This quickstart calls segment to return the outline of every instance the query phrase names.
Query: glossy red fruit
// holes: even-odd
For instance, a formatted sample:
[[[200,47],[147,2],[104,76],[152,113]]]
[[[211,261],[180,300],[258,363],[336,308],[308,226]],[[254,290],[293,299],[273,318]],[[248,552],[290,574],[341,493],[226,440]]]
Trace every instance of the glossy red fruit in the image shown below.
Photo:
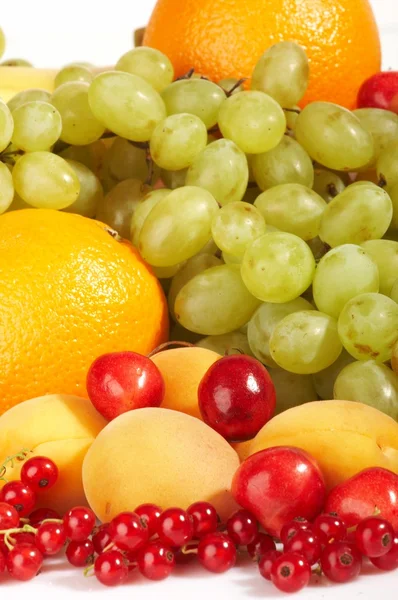
[[[312,530],[312,524],[306,519],[302,517],[297,517],[292,520],[286,523],[282,528],[280,534],[280,539],[283,544],[286,545],[290,539],[294,537],[299,531],[306,530]]]
[[[101,554],[105,549],[112,541],[109,531],[109,524],[107,523],[101,525],[93,531],[95,531],[92,537],[92,541],[94,546],[94,549],[97,554]]]
[[[299,591],[308,585],[311,575],[311,569],[309,563],[300,555],[292,553],[285,553],[274,561],[271,568],[271,580],[277,589],[286,593],[293,593]]]
[[[242,509],[235,512],[227,521],[227,532],[229,536],[236,545],[246,546],[254,541],[258,533],[258,523],[256,518],[248,511],[244,509]]]
[[[108,531],[112,541],[115,543],[120,550],[132,551],[136,551],[144,546],[149,541],[149,531],[146,522],[139,517],[136,513],[130,512],[123,512],[118,515],[110,522]]]
[[[326,577],[331,581],[338,583],[345,583],[352,580],[358,576],[361,570],[362,562],[362,557],[355,545],[343,541],[339,541],[326,545],[322,553],[320,562],[322,570]]]
[[[398,72],[394,71],[386,71],[377,73],[365,81],[362,85],[358,93],[357,103],[359,108],[375,107],[392,111],[398,114]]]
[[[76,542],[72,541],[68,544],[66,551],[66,558],[70,564],[76,567],[85,567],[93,564],[94,560],[94,546],[92,541],[88,539],[80,542]]]
[[[258,560],[262,556],[267,553],[276,549],[275,543],[271,537],[265,533],[259,532],[251,543],[247,545],[247,549],[248,553],[254,560]]]
[[[20,481],[16,480],[17,481],[11,481],[5,484],[1,491],[0,497],[0,501],[10,504],[16,509],[20,517],[25,517],[34,509],[36,501],[36,495],[30,486]]]
[[[6,566],[6,556],[0,550],[0,574],[4,573]]]
[[[106,354],[101,356],[94,361],[88,372],[86,385],[89,398],[95,407],[105,419],[111,420],[128,411],[146,407],[159,407],[163,401],[165,390],[164,380],[157,366],[147,357],[137,353],[125,351]]]
[[[323,507],[326,493],[324,480],[319,467],[314,460],[305,452],[297,448],[280,446],[260,451],[246,459],[237,470],[232,483],[232,494],[239,505],[251,512],[270,535],[279,538],[281,530],[286,523],[299,516],[311,520],[319,514]]]
[[[199,407],[204,421],[229,441],[242,441],[252,439],[264,425],[271,419],[275,412],[276,398],[274,385],[268,372],[262,364],[254,358],[243,355],[230,355],[222,358],[214,363],[208,370],[201,381],[198,390]]]
[[[237,552],[234,544],[229,536],[221,533],[213,533],[205,536],[200,540],[198,548],[198,559],[202,566],[209,571],[215,573],[222,573],[228,570],[234,566],[236,562]]]
[[[282,556],[282,552],[278,551],[276,550],[270,550],[264,554],[259,557],[258,563],[260,575],[267,580],[271,581],[271,572],[273,563],[280,557]]]
[[[370,560],[374,566],[381,570],[386,571],[390,571],[398,569],[398,537],[396,534],[394,537],[392,546],[388,553],[380,557],[376,558],[371,558]]]
[[[39,508],[34,511],[29,515],[30,525],[33,527],[38,527],[44,520],[51,519],[61,519],[60,514],[56,511],[52,509],[48,508]]]
[[[326,501],[325,513],[336,513],[344,522],[348,529],[357,525],[366,518],[374,515],[375,507],[380,511],[379,516],[390,522],[394,529],[398,533],[398,476],[391,471],[378,467],[374,467],[363,471],[335,487],[330,493]]]
[[[150,543],[142,549],[140,551],[137,558],[138,568],[142,575],[148,579],[157,581],[165,579],[171,574],[175,566],[175,558],[173,553],[170,548],[158,541]]]
[[[321,555],[322,549],[321,543],[318,537],[310,530],[301,530],[288,541],[284,548],[284,552],[294,553],[298,554],[306,559],[311,566],[315,564],[319,561]]]
[[[9,504],[4,502],[0,502],[0,530],[4,530],[18,527],[19,523],[20,516],[15,508]]]
[[[88,538],[91,534],[95,525],[95,516],[92,510],[86,507],[74,507],[64,514],[63,522],[67,539],[74,541],[82,541]]]
[[[148,504],[143,504],[137,507],[134,511],[142,520],[146,522],[148,529],[150,538],[156,533],[158,525],[158,520],[163,510],[158,506],[154,504],[146,503]]]
[[[62,524],[49,522],[40,525],[35,536],[35,545],[43,554],[49,556],[58,554],[62,549],[66,541],[66,535],[64,527]]]
[[[7,569],[12,578],[22,581],[28,581],[37,575],[41,568],[43,563],[43,556],[39,549],[30,545],[16,545],[8,554],[6,560]]]
[[[179,508],[170,508],[163,512],[159,519],[157,532],[160,539],[167,546],[174,548],[180,548],[189,542],[193,537],[194,530],[192,517],[185,511]]]
[[[22,482],[30,486],[35,493],[39,493],[53,487],[58,479],[58,468],[52,460],[46,457],[39,456],[35,456],[24,463],[21,469],[21,474],[20,474]]]
[[[36,546],[36,541],[35,534],[30,532],[19,532],[12,535],[13,544],[20,546],[25,545],[29,545]],[[10,551],[4,543],[4,547],[2,547],[2,551],[6,554]]]
[[[129,573],[127,561],[123,555],[123,554],[115,550],[112,550],[105,552],[96,558],[94,565],[94,573],[99,582],[107,586],[116,586],[125,582]]]
[[[203,537],[203,536],[216,531],[220,520],[216,510],[213,505],[207,502],[196,502],[188,507],[187,512],[192,518],[194,531],[193,537],[198,538]]]
[[[324,545],[332,541],[345,540],[347,533],[347,529],[342,519],[336,516],[329,514],[320,514],[315,520],[313,526],[313,531]]]
[[[384,519],[377,517],[370,517],[361,522],[357,527],[355,534],[355,539],[358,550],[365,556],[369,558],[377,558],[387,554],[393,545],[394,531],[390,523]]]

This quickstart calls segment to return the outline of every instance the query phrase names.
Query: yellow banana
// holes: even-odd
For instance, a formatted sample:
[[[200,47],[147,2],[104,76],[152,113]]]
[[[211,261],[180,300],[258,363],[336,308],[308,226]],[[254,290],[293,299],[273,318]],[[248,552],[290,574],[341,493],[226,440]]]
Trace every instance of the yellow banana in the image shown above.
[[[0,66],[0,96],[5,103],[13,96],[20,91],[32,88],[37,88],[44,89],[50,92],[54,91],[54,81],[57,71],[54,69],[42,69],[30,67],[20,67]]]

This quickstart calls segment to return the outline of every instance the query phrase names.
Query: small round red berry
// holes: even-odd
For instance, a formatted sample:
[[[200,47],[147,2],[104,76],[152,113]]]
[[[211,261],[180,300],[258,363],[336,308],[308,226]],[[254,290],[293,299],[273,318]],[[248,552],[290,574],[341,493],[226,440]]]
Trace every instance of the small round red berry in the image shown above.
[[[311,566],[315,564],[319,561],[322,551],[322,547],[318,537],[310,530],[300,530],[287,543],[284,548],[285,553],[295,553],[304,557]]]
[[[86,507],[74,507],[64,514],[63,522],[67,539],[74,541],[82,541],[88,538],[91,534],[95,525],[95,516],[92,510]]]
[[[110,524],[106,523],[101,525],[95,529],[92,537],[92,541],[94,546],[94,549],[97,554],[101,554],[105,549],[111,542],[111,537],[109,531],[109,525]]]
[[[157,505],[148,503],[149,504],[143,504],[137,507],[134,511],[142,520],[146,522],[148,529],[150,538],[156,533],[158,525],[158,520],[163,510]]]
[[[355,540],[359,551],[365,556],[371,558],[377,558],[387,554],[393,545],[394,531],[390,523],[384,519],[377,517],[370,517],[363,520],[357,527],[355,534]]]
[[[298,517],[287,523],[282,527],[280,534],[280,539],[283,545],[286,545],[289,540],[299,531],[304,530],[312,530],[312,525],[306,518]]]
[[[250,544],[255,538],[258,533],[258,523],[255,517],[248,511],[244,509],[240,509],[233,514],[227,521],[227,532],[229,536],[236,545],[242,545],[244,546]]]
[[[235,565],[237,555],[236,548],[231,538],[227,535],[220,533],[212,533],[202,538],[199,543],[198,550],[198,559],[202,566],[209,571],[215,573],[222,573],[230,569]]]
[[[394,537],[392,546],[388,553],[380,557],[370,559],[373,565],[379,569],[385,571],[390,571],[394,570],[398,568],[398,535],[395,535]]]
[[[347,529],[342,519],[337,516],[330,514],[320,514],[315,520],[313,524],[313,530],[320,540],[323,545],[327,544],[332,541],[336,541],[345,540],[347,533]]]
[[[293,593],[299,591],[308,585],[311,575],[311,569],[307,560],[303,557],[294,553],[285,553],[274,561],[271,568],[271,580],[275,587],[281,591],[288,593]]]
[[[129,572],[128,569],[127,561],[121,553],[115,550],[110,550],[99,555],[96,559],[94,565],[94,573],[99,582],[107,586],[116,586],[121,584],[126,581]]]
[[[29,545],[36,546],[36,538],[34,533],[30,532],[28,532],[20,531],[20,532],[12,534],[12,540],[16,543],[13,545]],[[6,554],[8,553],[9,549],[7,548]]]
[[[174,548],[180,548],[189,542],[193,537],[194,530],[192,517],[185,511],[179,508],[171,508],[164,511],[159,518],[157,532],[160,539],[167,546]]]
[[[354,545],[343,541],[339,541],[328,544],[324,549],[322,553],[320,562],[322,570],[326,577],[331,581],[338,583],[346,583],[356,578],[361,571],[362,561],[362,557],[360,553]]]
[[[264,578],[270,581],[271,579],[271,572],[273,563],[281,556],[282,556],[282,552],[278,551],[275,549],[267,552],[260,556],[259,557],[258,563],[260,575]]]
[[[93,564],[94,560],[94,546],[92,540],[87,539],[79,542],[71,541],[68,545],[66,551],[66,555],[68,562],[72,565],[76,567],[85,567]]]
[[[175,563],[174,553],[166,546],[158,541],[150,543],[141,550],[140,551],[137,558],[138,568],[142,575],[151,580],[162,580],[168,577],[174,569]]]
[[[45,490],[52,488],[58,480],[58,469],[55,463],[49,458],[40,456],[36,456],[26,461],[21,468],[21,474],[20,474],[22,482],[30,486],[35,493],[39,493]]]
[[[194,530],[193,537],[198,538],[203,537],[203,536],[216,531],[219,523],[219,517],[216,510],[213,505],[207,502],[196,502],[188,507],[187,512],[192,518],[193,522],[193,528]]]
[[[0,502],[0,530],[5,530],[14,528],[18,528],[20,516],[15,508],[9,504],[4,502]]]
[[[6,560],[7,569],[12,578],[22,581],[28,581],[35,577],[41,569],[43,562],[43,556],[39,549],[31,545],[21,545],[17,544],[8,554]]]
[[[45,520],[50,519],[54,519],[61,520],[60,514],[56,511],[52,509],[48,508],[39,508],[32,512],[29,516],[30,525],[33,527],[37,527]]]
[[[6,568],[6,557],[4,553],[0,551],[0,574],[4,573],[4,572]]]
[[[268,552],[276,550],[276,546],[271,536],[261,532],[256,535],[255,539],[251,543],[247,545],[247,549],[248,553],[252,559],[257,560],[262,556]]]
[[[51,556],[59,553],[62,549],[66,541],[66,533],[63,525],[58,523],[48,522],[40,525],[35,536],[35,543],[38,549],[45,555]]]
[[[136,513],[130,512],[123,512],[118,515],[110,522],[108,532],[112,540],[120,550],[124,550],[135,551],[143,547],[147,542],[149,538],[149,532],[146,522],[139,517]]]
[[[5,484],[1,491],[0,497],[0,501],[7,503],[14,507],[17,511],[20,517],[25,517],[34,509],[36,501],[36,495],[30,486],[20,481],[16,480],[17,481],[11,481]]]

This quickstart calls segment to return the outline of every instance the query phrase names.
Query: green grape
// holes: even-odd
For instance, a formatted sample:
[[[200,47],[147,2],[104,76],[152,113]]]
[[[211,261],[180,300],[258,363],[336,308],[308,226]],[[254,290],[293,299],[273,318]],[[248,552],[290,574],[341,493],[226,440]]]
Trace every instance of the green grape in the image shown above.
[[[12,175],[9,169],[4,163],[0,162],[0,214],[3,214],[11,205],[13,201],[14,195],[14,188]]]
[[[13,132],[14,125],[13,118],[11,112],[9,108],[5,103],[0,100],[0,152],[2,152],[9,144],[11,140]]]
[[[183,262],[176,265],[169,266],[167,267],[152,267],[154,273],[158,279],[170,279],[174,277],[183,266],[184,266],[185,262]],[[170,284],[171,286],[171,281]]]
[[[69,144],[78,145],[87,145],[99,139],[103,134],[105,130],[102,124],[94,115],[90,107],[88,94],[89,90],[89,84],[81,82],[71,82],[64,84],[56,89],[51,99],[51,103],[57,108],[62,118],[62,125],[61,140]]]
[[[317,193],[328,203],[332,200],[345,189],[345,185],[342,179],[334,172],[323,169],[315,169],[314,174],[313,190]]]
[[[15,190],[20,197],[30,205],[39,208],[62,209],[74,203],[79,196],[80,190],[79,180],[74,170],[63,158],[49,152],[42,151],[24,154],[16,163],[13,170],[13,179]]]
[[[333,399],[333,391],[335,382],[339,374],[346,366],[354,361],[354,358],[343,348],[342,352],[334,363],[328,367],[312,375],[313,383],[318,396],[323,400],[329,400]]]
[[[176,318],[185,328],[203,335],[219,335],[228,333],[237,329],[246,324],[258,306],[259,301],[251,295],[243,283],[240,274],[240,269],[238,265],[222,265],[207,269],[194,277],[180,290],[176,298],[174,306]]]
[[[318,309],[337,319],[342,310],[347,302],[360,294],[379,291],[379,272],[376,262],[366,248],[350,244],[344,244],[329,251],[320,261],[317,266],[312,286],[314,299]]]
[[[254,69],[252,76],[251,89],[265,92],[275,99],[282,107],[291,107],[297,104],[302,98],[307,90],[309,77],[309,65],[308,58],[303,48],[294,42],[284,41],[272,46],[261,56]]]
[[[211,236],[211,222],[214,215],[218,210],[218,206],[212,195],[205,190],[195,187],[187,186],[173,191],[160,201],[151,211],[147,217],[142,228],[138,246],[141,254],[148,263],[155,266],[170,266],[186,260],[201,250]]]
[[[177,171],[171,171],[161,170],[161,178],[163,182],[168,188],[172,190],[185,186],[186,177],[188,169],[184,169]]]
[[[366,361],[355,361],[344,368],[337,377],[334,387],[334,398],[363,403],[373,407],[395,419],[398,420],[398,377],[390,368],[373,360]]]
[[[161,91],[173,81],[174,73],[173,65],[167,56],[158,50],[153,48],[141,46],[133,49],[124,54],[117,62],[115,69],[119,71],[123,71],[140,77],[145,80],[157,91]]]
[[[183,113],[187,113],[195,115],[203,121],[207,129],[212,128],[218,121],[219,111],[221,104],[225,101],[226,97],[224,90],[214,83],[207,80],[192,78],[179,80],[172,83],[163,90],[161,94],[165,104],[168,115]]]
[[[81,66],[75,64],[67,66],[61,69],[57,74],[54,81],[54,87],[57,88],[66,83],[73,82],[78,82],[91,83],[94,77],[93,73],[87,67]]]
[[[95,216],[97,207],[103,198],[103,188],[98,178],[88,167],[81,163],[73,160],[66,160],[75,173],[79,180],[80,186],[80,192],[78,198],[74,203],[63,209],[63,211],[68,212],[75,213],[85,217],[92,218]]]
[[[380,153],[376,167],[379,180],[383,182],[389,189],[398,184],[398,143],[392,143]]]
[[[295,128],[298,115],[300,114],[301,110],[298,106],[295,106],[289,109],[285,108],[284,107],[284,111],[286,119],[287,132],[290,133],[294,133]]]
[[[225,264],[233,264],[237,265],[238,264],[240,265],[242,262],[243,256],[235,256],[231,254],[225,253],[227,252],[222,252],[222,258]]]
[[[276,405],[275,416],[291,408],[310,402],[317,401],[318,397],[315,391],[311,375],[299,375],[280,368],[272,368],[269,372],[275,387],[276,395]]]
[[[269,341],[273,331],[278,323],[286,316],[298,311],[313,310],[315,309],[308,301],[301,297],[299,297],[294,300],[281,304],[276,304],[267,302],[260,305],[260,306],[254,314],[248,324],[248,330],[247,332],[248,342],[253,353],[256,358],[269,367],[277,367],[277,365],[271,356],[269,345]]]
[[[208,190],[214,197],[219,204],[223,206],[229,203],[239,201],[243,198],[248,182],[248,166],[246,156],[231,140],[221,139],[209,144],[195,159],[187,172],[185,181],[186,185],[196,186]]]
[[[6,45],[6,40],[5,35],[2,29],[0,27],[0,59],[4,53]]]
[[[270,96],[261,92],[253,91],[246,91],[230,96],[220,107],[218,124],[223,136],[233,141],[244,153],[257,154],[267,152],[279,144],[286,130],[286,120],[283,110]]]
[[[113,229],[118,232],[121,237],[125,239],[130,239],[130,229],[133,213],[143,200],[146,195],[151,191],[151,187],[145,184],[141,180],[135,179],[126,179],[118,184],[99,201],[96,213],[96,219],[107,224]]]
[[[300,184],[283,184],[271,188],[260,195],[255,201],[255,205],[264,217],[267,223],[276,227],[279,229],[296,235],[304,240],[308,240],[312,239],[318,235],[322,215],[327,205],[325,201],[314,191]]]
[[[169,171],[176,171],[184,169],[188,167],[192,164],[199,153],[204,150],[207,144],[207,130],[202,120],[194,115],[186,114],[180,114],[176,115],[172,115],[159,123],[153,132],[150,141],[150,152],[152,158],[158,166]]]
[[[212,238],[203,246],[203,248],[196,254],[210,254],[214,255],[218,253],[219,253],[219,249]]]
[[[257,208],[244,202],[234,202],[226,205],[220,209],[213,219],[211,229],[213,238],[218,247],[225,253],[238,257],[242,257],[250,243],[265,233],[266,229],[266,224],[263,216]]]
[[[389,240],[369,240],[361,245],[366,252],[373,260],[377,265],[380,277],[380,293],[389,296],[393,285],[398,276],[398,242]]]
[[[360,244],[364,241],[383,237],[389,226],[392,218],[392,203],[390,197],[384,190],[372,183],[366,182],[359,182],[349,186],[328,204],[322,216],[319,235],[322,240],[332,247],[347,243]]]
[[[17,108],[27,102],[35,101],[50,102],[51,93],[43,89],[34,89],[30,89],[24,90],[16,94],[9,100],[7,104],[11,112],[12,112]]]
[[[358,118],[348,110],[338,105],[327,102],[313,102],[305,107],[297,118],[295,131],[296,139],[307,151],[310,157],[326,167],[342,171],[354,171],[369,164],[374,156],[374,147],[372,135],[362,126]]]
[[[374,154],[372,164],[375,164],[382,151],[392,142],[396,141],[398,137],[398,115],[390,111],[376,108],[363,108],[352,111],[353,113],[359,120],[363,128],[372,135],[374,143]]]
[[[110,175],[117,181],[122,181],[131,178],[140,179],[143,181],[148,177],[148,166],[146,160],[146,153],[144,149],[138,148],[125,139],[116,137],[110,147],[107,149],[105,159]]]
[[[398,277],[392,287],[390,295],[391,299],[393,299],[397,304],[398,302]]]
[[[256,297],[265,302],[285,303],[298,297],[308,288],[312,281],[315,269],[315,260],[309,247],[302,239],[292,234],[283,232],[273,232],[265,234],[253,242],[245,252],[241,268],[242,278],[249,291]]]
[[[246,335],[239,330],[221,335],[208,336],[199,340],[195,345],[215,352],[223,356],[227,356],[237,354],[242,354],[252,356],[252,353],[248,344]]]
[[[164,188],[162,189],[154,190],[148,193],[135,209],[132,218],[130,228],[130,235],[133,245],[138,248],[140,234],[146,218],[152,209],[159,201],[167,196],[172,191],[168,189]]]
[[[119,71],[109,71],[97,75],[89,87],[88,99],[92,111],[96,118],[107,128],[116,134],[132,141],[143,142],[149,140],[157,124],[166,118],[166,109],[163,101],[159,94],[146,81],[135,75]]]
[[[390,188],[389,189],[389,193],[392,203],[393,209],[393,213],[392,220],[390,226],[393,231],[398,231],[398,180],[397,183]]]
[[[12,143],[18,148],[26,152],[48,150],[59,139],[62,128],[62,121],[61,116],[56,108],[47,102],[37,101],[33,101],[24,104],[14,110],[12,114],[14,122],[14,129],[12,137]]]
[[[316,373],[332,365],[338,358],[342,350],[342,345],[338,335],[337,322],[331,317],[321,312],[306,310],[292,313],[283,318],[274,328],[269,343],[271,355],[275,362],[284,369],[299,374],[311,374]]]
[[[392,358],[391,363],[393,371],[398,374],[398,340],[393,347],[392,352]]]
[[[314,170],[312,162],[309,156],[302,146],[295,140],[285,135],[279,144],[272,150],[268,152],[250,157],[250,163],[255,180],[260,189],[264,191],[274,186],[289,183],[298,183],[310,188],[312,188],[314,179]]]
[[[393,345],[398,339],[398,304],[386,296],[375,293],[366,293],[357,296],[346,303],[339,317],[338,324],[338,330],[341,341],[348,352],[358,360],[374,359],[378,362],[385,362],[391,359]]]
[[[95,174],[99,177],[102,175],[103,165],[107,148],[104,142],[107,141],[100,139],[88,145],[84,145],[74,146],[75,145],[68,146],[58,153],[63,158],[79,162],[86,166]]]
[[[238,84],[240,80],[239,80],[235,78],[226,78],[221,80],[217,83],[228,95],[232,95],[240,92],[245,90],[244,89],[243,84],[237,85]],[[230,91],[233,90],[232,92]]]
[[[29,61],[25,59],[17,58],[12,58],[1,62],[0,65],[1,66],[22,67],[33,67],[33,64]]]

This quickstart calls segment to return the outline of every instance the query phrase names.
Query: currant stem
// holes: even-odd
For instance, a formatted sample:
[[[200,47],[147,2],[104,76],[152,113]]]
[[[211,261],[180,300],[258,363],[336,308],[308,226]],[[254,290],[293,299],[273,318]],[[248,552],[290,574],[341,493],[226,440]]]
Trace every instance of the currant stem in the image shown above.
[[[89,566],[85,568],[83,572],[85,578],[86,577],[90,577],[94,576],[94,565],[89,565]]]
[[[29,524],[25,524],[22,528],[15,528],[4,530],[0,530],[0,535],[10,536],[10,535],[18,533],[32,533],[36,534],[38,530],[30,525]]]
[[[22,450],[17,453],[13,455],[8,456],[5,460],[0,466],[0,481],[4,481],[7,482],[7,479],[5,477],[7,470],[8,464],[12,468],[14,468],[14,460],[22,462],[26,459],[27,455],[34,451],[27,449],[23,448]]]
[[[113,549],[115,544],[112,542],[106,546],[102,552],[106,552]]]

